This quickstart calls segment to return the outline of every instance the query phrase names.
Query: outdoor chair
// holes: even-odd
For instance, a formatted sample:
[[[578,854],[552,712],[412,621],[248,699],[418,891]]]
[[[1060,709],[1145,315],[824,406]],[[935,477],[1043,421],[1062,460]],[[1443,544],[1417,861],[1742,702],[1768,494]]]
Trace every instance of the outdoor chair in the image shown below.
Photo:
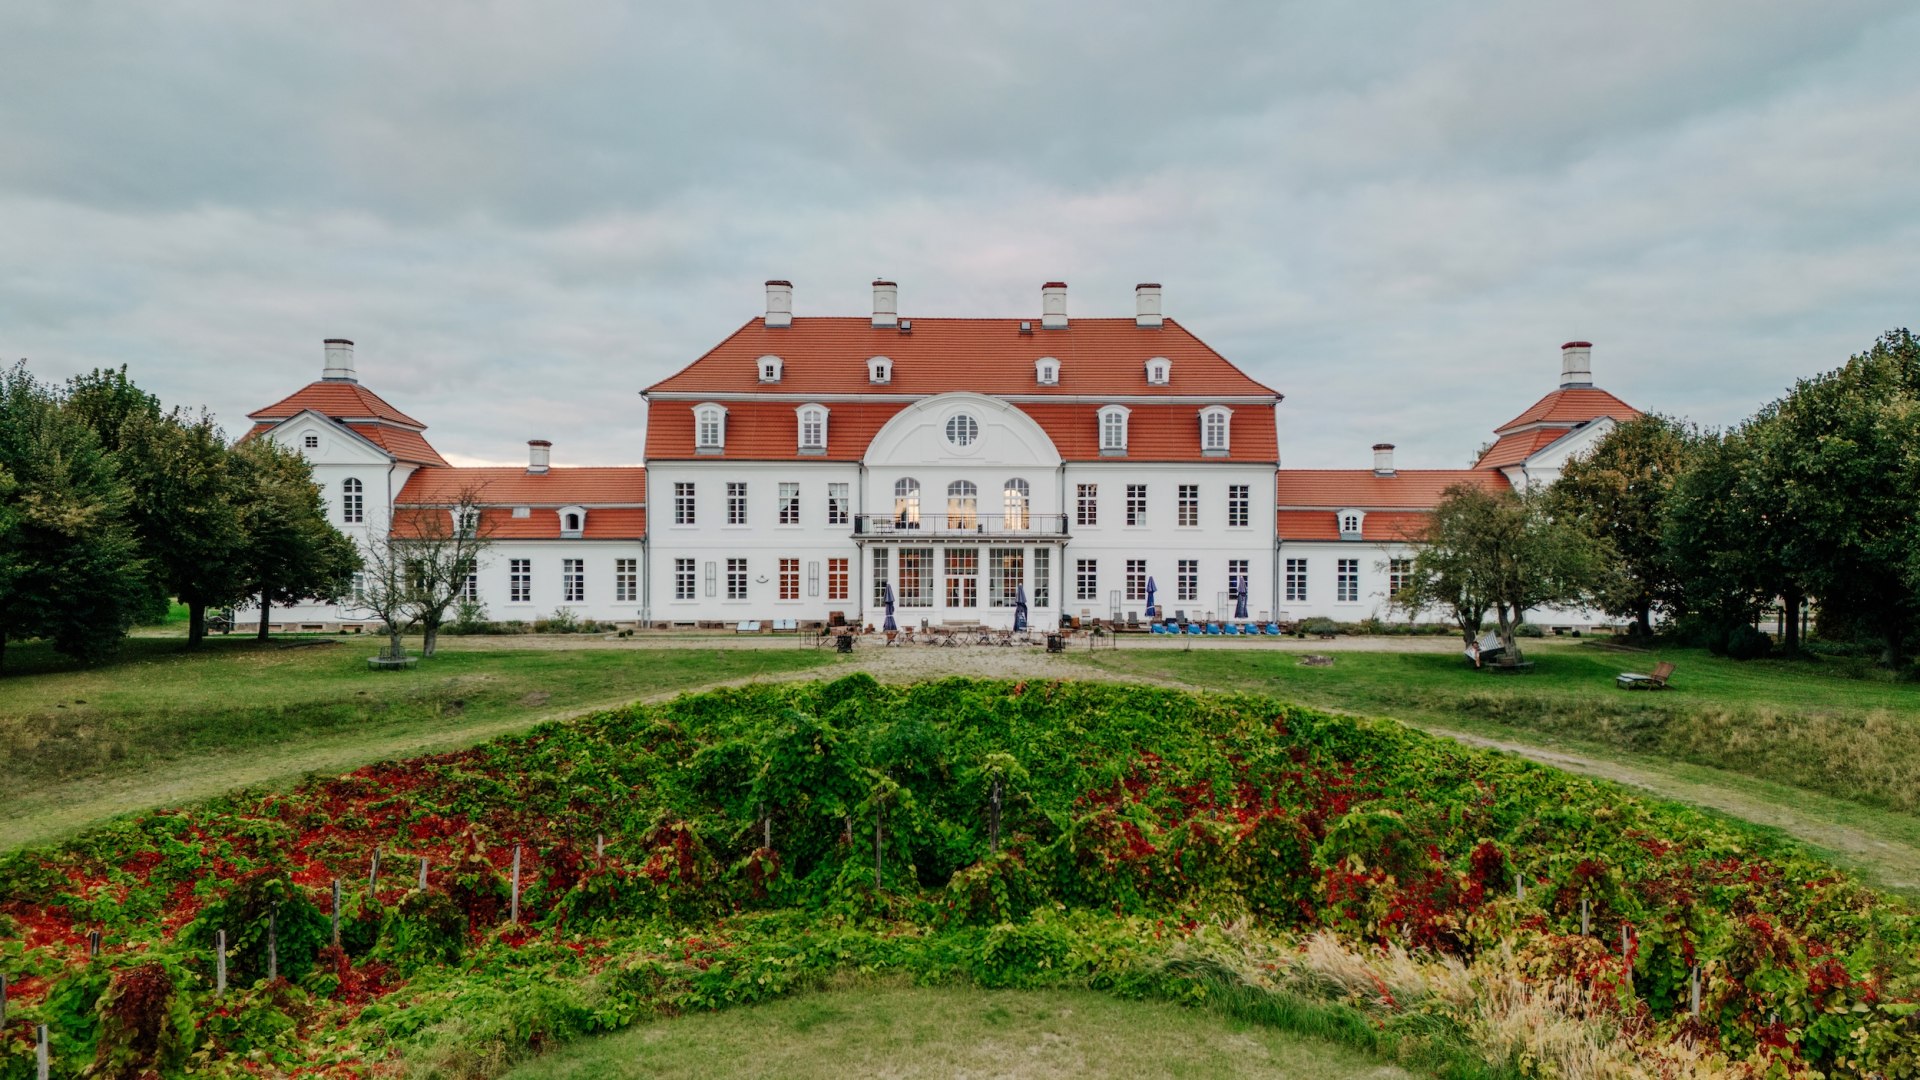
[[[1655,690],[1669,688],[1669,680],[1674,672],[1676,666],[1670,662],[1662,661],[1655,666],[1652,674],[1624,673],[1617,677],[1616,684],[1621,689],[1642,689]]]
[[[1276,623],[1268,623],[1265,629],[1265,633],[1270,636],[1280,636],[1282,633],[1281,627]]]
[[[1214,622],[1210,622],[1206,625],[1205,632],[1206,636],[1219,636],[1222,632],[1219,624]]]
[[[1226,623],[1223,628],[1224,634],[1228,636],[1239,636],[1242,632],[1238,625],[1231,623]]]

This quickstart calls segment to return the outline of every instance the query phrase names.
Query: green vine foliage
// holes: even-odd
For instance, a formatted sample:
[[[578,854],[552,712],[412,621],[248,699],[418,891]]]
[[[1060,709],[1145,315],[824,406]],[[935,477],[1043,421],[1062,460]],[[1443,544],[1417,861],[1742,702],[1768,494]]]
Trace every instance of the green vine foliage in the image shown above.
[[[1920,1050],[1920,918],[1759,833],[1513,759],[1474,751],[1394,725],[1314,712],[1255,697],[1109,686],[956,680],[892,687],[860,675],[825,684],[740,687],[596,715],[440,757],[385,763],[276,794],[240,793],[194,808],[117,821],[61,847],[0,856],[0,955],[17,987],[0,1040],[0,1079],[31,1076],[33,1023],[50,1025],[58,1077],[96,1071],[358,1075],[407,1062],[427,1074],[480,1075],[557,1041],[650,1017],[755,1003],[851,972],[999,986],[1082,986],[1219,1006],[1307,1028],[1445,1076],[1512,1075],[1472,1051],[1464,1015],[1362,1015],[1342,1003],[1250,996],[1216,964],[1172,962],[1181,943],[1216,940],[1221,926],[1269,940],[1331,930],[1356,947],[1393,944],[1426,954],[1521,956],[1530,977],[1580,980],[1640,1039],[1690,1038],[1763,1074],[1914,1077]],[[212,997],[211,932],[227,929],[232,979],[226,998]],[[281,981],[264,983],[266,912],[276,913]],[[340,948],[331,947],[331,882],[343,882]],[[514,846],[521,848],[519,921],[509,924]],[[1703,979],[1700,1018],[1686,1015],[1693,971]],[[103,930],[105,953],[85,959],[87,930]],[[370,889],[369,858],[379,848],[384,869]],[[413,871],[422,857],[433,868],[424,890]]]

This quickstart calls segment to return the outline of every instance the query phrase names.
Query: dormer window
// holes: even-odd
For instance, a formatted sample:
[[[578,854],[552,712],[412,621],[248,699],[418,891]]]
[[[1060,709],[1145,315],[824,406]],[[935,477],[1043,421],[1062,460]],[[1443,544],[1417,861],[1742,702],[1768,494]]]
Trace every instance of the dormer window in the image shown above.
[[[1341,539],[1346,540],[1358,540],[1362,538],[1365,512],[1358,510],[1348,509],[1337,512],[1337,518]]]
[[[576,506],[561,507],[558,512],[561,529],[561,538],[581,539],[584,529],[584,524],[587,512],[584,508]]]
[[[1201,434],[1201,446],[1204,455],[1224,455],[1230,451],[1230,424],[1231,410],[1223,406],[1211,406],[1201,410],[1199,414]]]
[[[1146,377],[1149,385],[1165,386],[1170,383],[1171,362],[1165,357],[1152,357],[1146,363]]]
[[[1051,357],[1043,357],[1036,361],[1036,381],[1038,385],[1047,386],[1058,385],[1059,375],[1059,361]]]
[[[762,383],[776,383],[781,382],[783,363],[780,357],[772,355],[761,356],[757,362],[758,368],[758,381]]]
[[[477,536],[480,520],[480,512],[477,508],[466,507],[456,509],[450,512],[455,535],[462,538],[471,538]]]
[[[868,360],[870,384],[890,384],[893,365],[891,359],[884,356],[874,356]]]
[[[696,437],[696,453],[719,453],[724,449],[726,408],[718,404],[706,403],[695,407]]]
[[[798,450],[802,453],[824,454],[827,443],[827,424],[828,410],[820,404],[806,404],[797,408],[798,428]]]
[[[319,438],[317,434],[309,433],[304,436],[303,444],[306,449],[317,449],[319,445]]]
[[[1100,452],[1104,456],[1124,456],[1127,449],[1128,422],[1129,410],[1122,406],[1110,405],[1099,409]]]

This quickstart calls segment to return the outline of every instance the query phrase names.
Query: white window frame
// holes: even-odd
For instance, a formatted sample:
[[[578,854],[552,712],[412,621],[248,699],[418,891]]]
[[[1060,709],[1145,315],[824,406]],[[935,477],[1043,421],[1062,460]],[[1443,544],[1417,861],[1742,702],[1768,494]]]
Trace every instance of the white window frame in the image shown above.
[[[800,600],[800,558],[792,556],[783,556],[778,558],[776,580],[777,588],[776,599],[783,601]]]
[[[779,356],[768,354],[758,358],[756,362],[756,375],[759,382],[769,384],[780,383],[783,372],[783,361]]]
[[[891,380],[893,361],[887,356],[873,356],[868,359],[869,377],[870,383],[877,385],[889,384]]]
[[[1148,485],[1144,483],[1128,483],[1126,487],[1125,514],[1124,520],[1126,525],[1138,527],[1147,525],[1148,505],[1147,489]]]
[[[1051,546],[1040,545],[1033,548],[1033,565],[1034,577],[1032,595],[1033,607],[1042,609],[1051,607]]]
[[[696,432],[695,451],[724,451],[726,430],[726,408],[718,403],[704,403],[694,408]]]
[[[693,525],[697,523],[697,496],[696,481],[675,481],[673,485],[674,524],[679,525]]]
[[[1388,594],[1390,598],[1400,592],[1412,581],[1414,562],[1412,557],[1389,557],[1388,562]]]
[[[801,452],[818,451],[824,453],[827,446],[829,410],[824,405],[809,403],[796,408],[797,424],[797,447]]]
[[[1146,380],[1149,385],[1163,386],[1170,384],[1171,368],[1171,361],[1164,357],[1151,357],[1145,363]]]
[[[749,599],[750,594],[748,560],[744,557],[727,557],[726,562],[726,599],[730,601],[743,601]]]
[[[1177,493],[1177,525],[1183,527],[1198,527],[1200,523],[1199,498],[1200,484],[1178,484]]]
[[[689,557],[679,557],[674,560],[674,600],[697,600],[697,560]]]
[[[1284,589],[1284,599],[1288,602],[1307,602],[1309,595],[1309,564],[1307,558],[1287,558],[1285,562]]]
[[[1003,483],[1003,528],[1010,530],[1025,530],[1030,528],[1031,485],[1024,478],[1012,477]]]
[[[827,558],[827,600],[832,601],[846,601],[850,599],[850,558],[842,556]]]
[[[827,486],[827,525],[847,525],[850,520],[850,485],[846,482],[829,482]]]
[[[1059,383],[1060,362],[1054,357],[1042,357],[1035,361],[1036,375],[1036,384],[1044,386],[1055,386]]]
[[[1336,565],[1336,603],[1351,603],[1359,601],[1359,558],[1339,558]]]
[[[349,477],[342,481],[341,511],[343,524],[363,524],[365,520],[365,508],[364,485],[358,478]]]
[[[1146,583],[1149,576],[1146,559],[1126,559],[1125,564],[1125,599],[1129,601],[1144,601],[1146,594]]]
[[[1250,524],[1250,484],[1233,484],[1228,487],[1228,517],[1227,526],[1232,527],[1244,527]]]
[[[1181,602],[1198,602],[1199,559],[1180,559],[1177,564],[1176,585],[1176,599]]]
[[[531,558],[515,558],[509,560],[509,603],[531,603],[532,585]]]
[[[1232,410],[1224,406],[1214,405],[1200,410],[1199,417],[1202,451],[1209,453],[1230,453]]]
[[[585,603],[585,580],[584,559],[574,558],[564,558],[562,562],[563,603]]]
[[[744,481],[727,481],[726,524],[730,526],[744,526],[748,524],[748,484]]]
[[[800,482],[779,482],[777,490],[778,497],[777,520],[780,525],[801,525],[801,509]]]
[[[1359,539],[1363,537],[1365,511],[1354,509],[1344,509],[1337,512],[1336,523],[1342,539]]]
[[[1097,483],[1078,483],[1076,489],[1076,524],[1082,526],[1098,526],[1098,504]]]
[[[1100,451],[1104,454],[1124,455],[1127,449],[1130,410],[1120,405],[1106,405],[1098,411]]]
[[[901,477],[896,480],[894,487],[894,510],[892,520],[895,526],[917,526],[920,521],[920,510],[921,488],[920,482],[915,477]]]
[[[1096,559],[1077,559],[1075,568],[1076,580],[1076,600],[1083,602],[1098,600],[1098,568]]]
[[[638,598],[638,558],[615,558],[615,601],[622,603],[636,602]]]

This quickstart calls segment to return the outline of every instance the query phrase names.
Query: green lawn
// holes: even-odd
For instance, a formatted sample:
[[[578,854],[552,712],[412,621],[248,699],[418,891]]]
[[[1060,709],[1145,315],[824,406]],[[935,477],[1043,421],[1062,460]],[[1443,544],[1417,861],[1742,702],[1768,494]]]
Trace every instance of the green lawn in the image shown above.
[[[781,675],[827,662],[829,653],[808,649],[647,648],[503,648],[486,638],[443,639],[440,655],[411,672],[369,672],[364,661],[379,643],[369,639],[287,647],[311,639],[283,638],[264,645],[238,636],[212,638],[201,651],[188,652],[176,637],[132,637],[118,661],[90,669],[64,663],[40,645],[8,646],[8,672],[0,686],[0,849],[59,838],[112,815],[208,797],[237,787],[281,781],[310,772],[343,771],[374,760],[454,749],[545,720],[725,680]]]
[[[507,1074],[513,1078],[687,1078],[829,1080],[855,1076],[920,1077],[990,1076],[1007,1078],[1080,1077],[1288,1078],[1397,1080],[1410,1074],[1344,1048],[1164,1003],[1131,1002],[1088,991],[991,991],[956,988],[872,987],[802,995],[765,1005],[642,1025],[619,1034],[573,1043]]]

